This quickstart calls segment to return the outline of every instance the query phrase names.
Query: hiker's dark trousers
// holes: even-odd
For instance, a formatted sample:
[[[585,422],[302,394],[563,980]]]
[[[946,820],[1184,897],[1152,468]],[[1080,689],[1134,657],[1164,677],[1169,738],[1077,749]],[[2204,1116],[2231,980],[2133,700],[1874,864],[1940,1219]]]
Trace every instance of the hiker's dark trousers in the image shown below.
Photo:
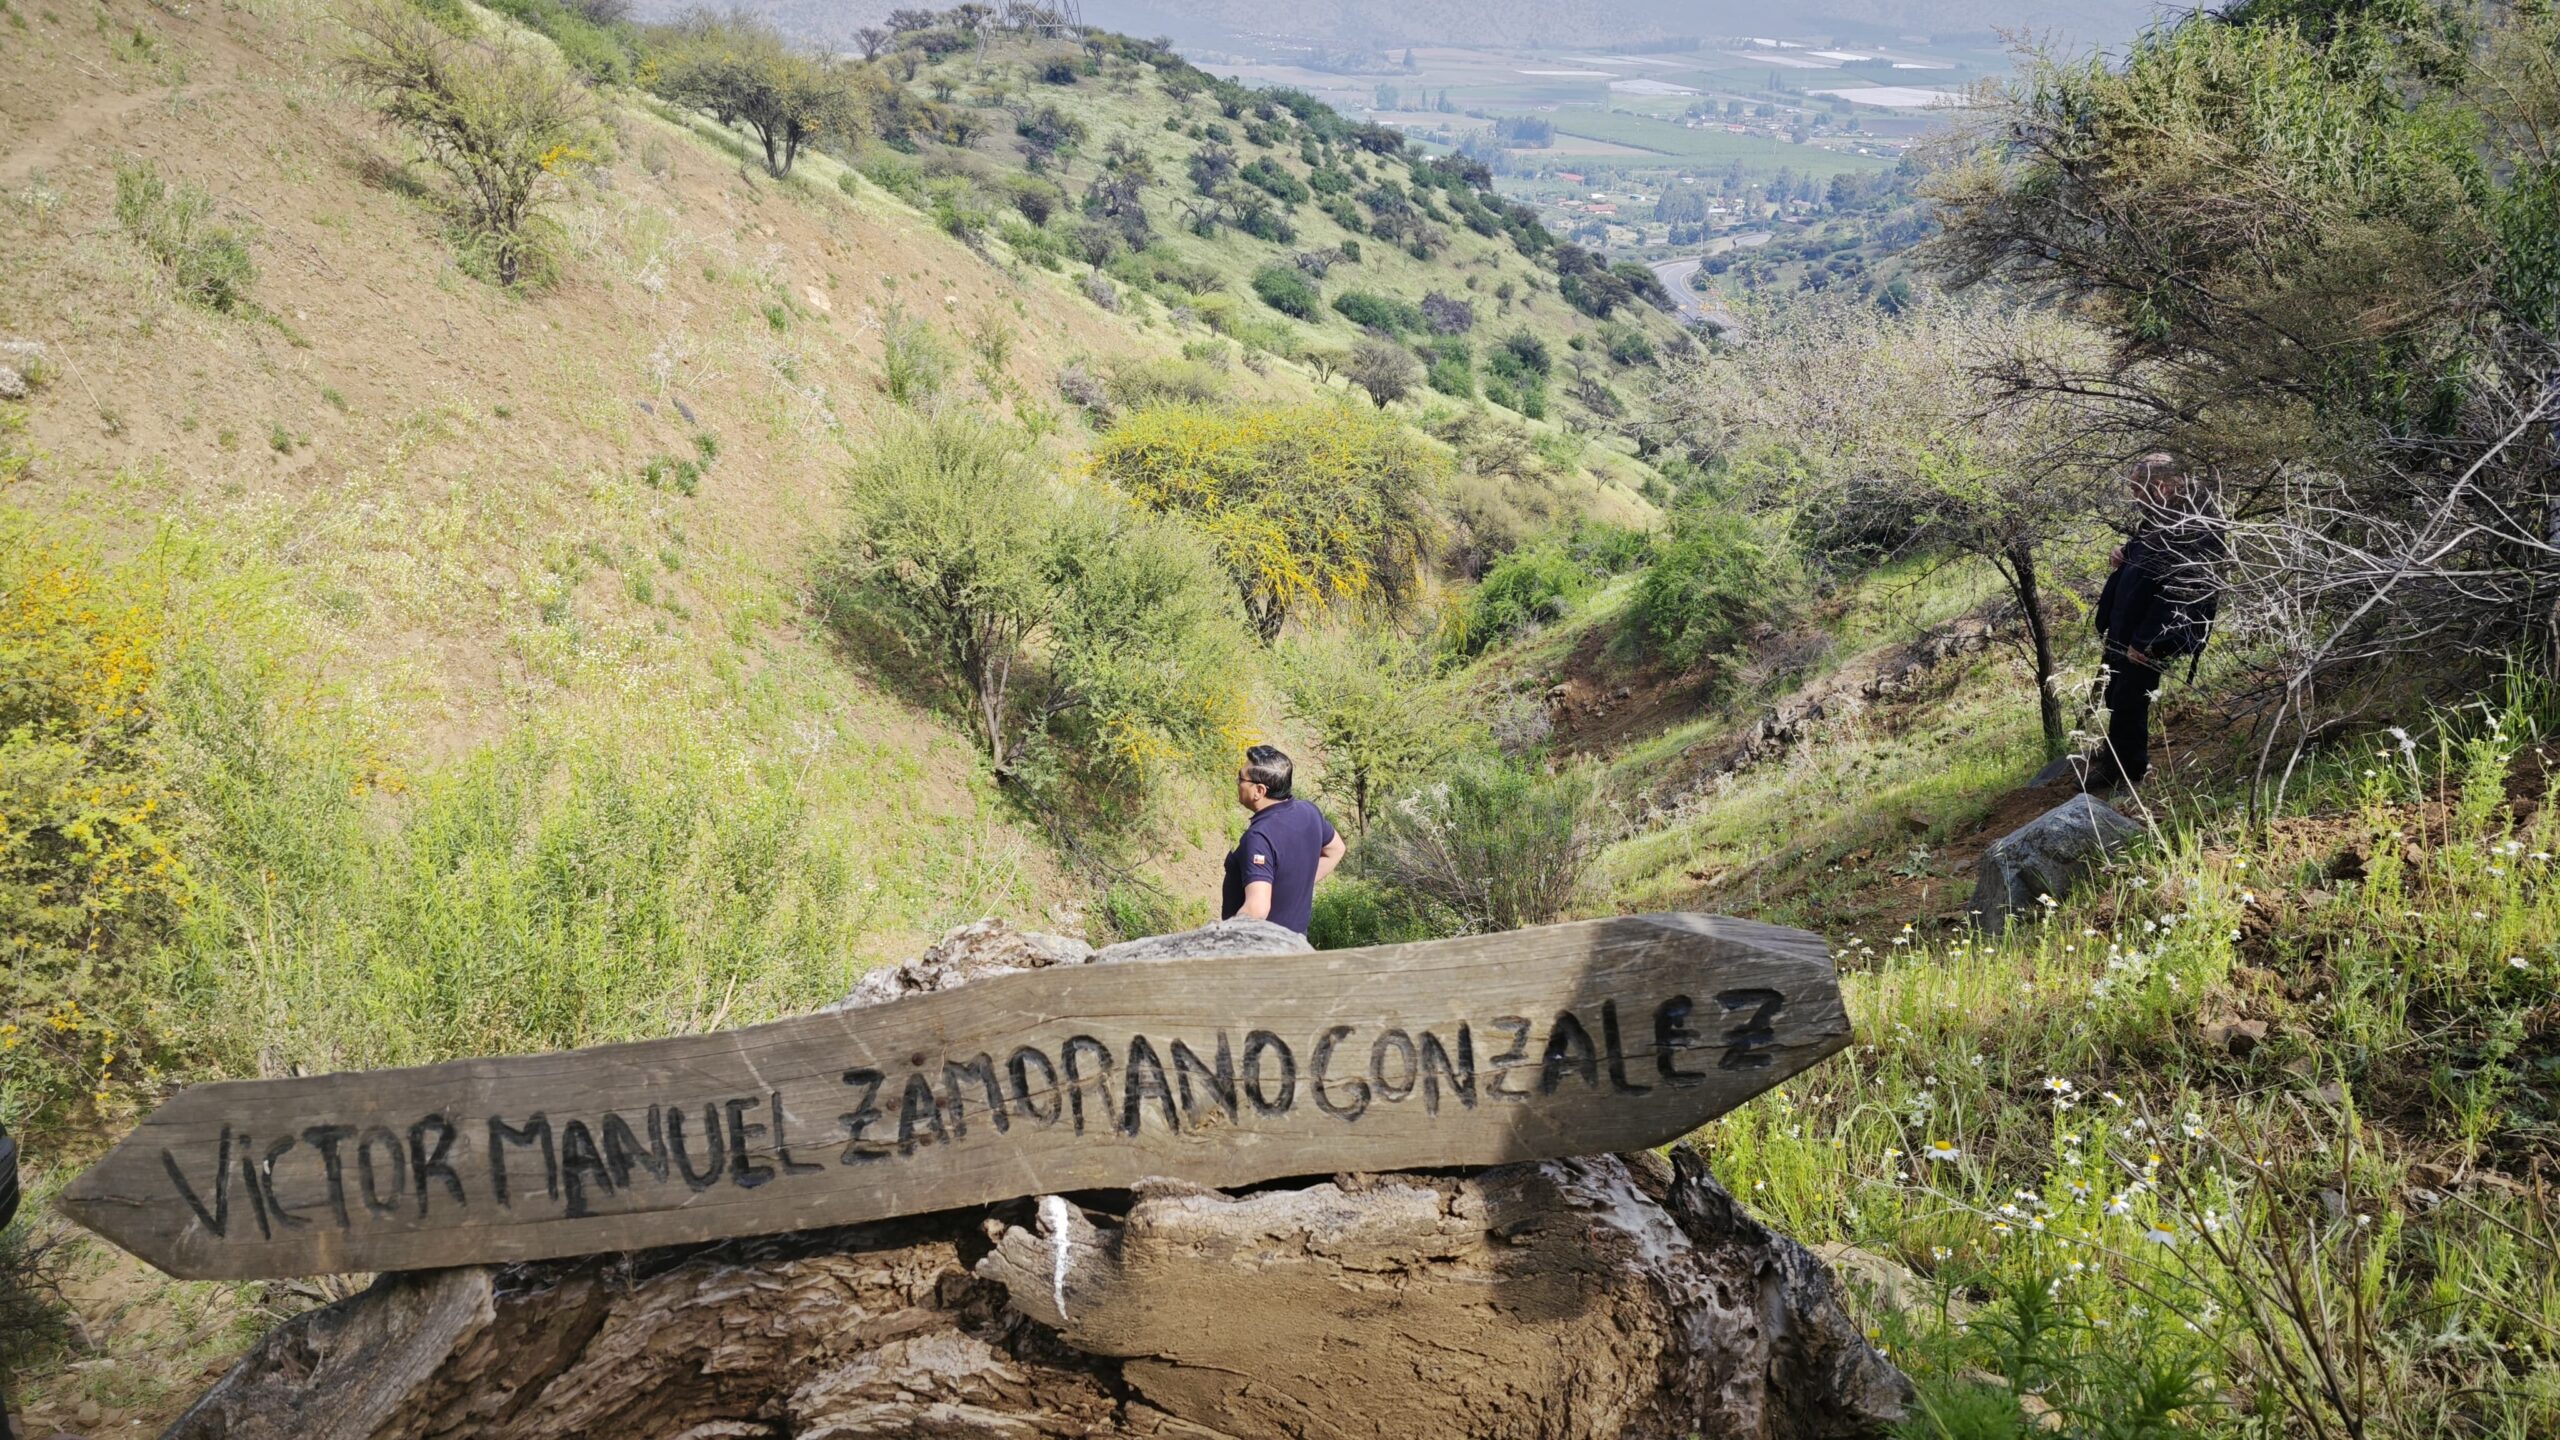
[[[2152,698],[2163,677],[2159,668],[2138,663],[2119,653],[2109,658],[2110,669],[2102,699],[2109,712],[2108,744],[2119,772],[2127,783],[2137,783],[2146,776],[2149,766],[2149,723]]]

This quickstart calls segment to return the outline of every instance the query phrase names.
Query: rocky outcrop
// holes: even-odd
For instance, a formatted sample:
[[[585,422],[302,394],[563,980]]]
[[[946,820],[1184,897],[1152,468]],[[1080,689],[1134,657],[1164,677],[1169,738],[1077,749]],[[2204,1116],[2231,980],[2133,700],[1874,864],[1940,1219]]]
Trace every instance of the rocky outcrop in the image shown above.
[[[1836,1437],[1876,1432],[1902,1414],[1910,1386],[1862,1337],[1822,1261],[1744,1214],[1686,1147],[1662,1156],[1600,1156],[1432,1175],[1340,1175],[1233,1194],[1162,1183],[712,1246],[387,1276],[361,1295],[282,1325],[171,1428],[180,1440],[419,1440],[444,1436],[819,1440],[922,1436],[990,1440],[1059,1436],[1288,1437]],[[1255,922],[1101,949],[984,923],[954,933],[914,962],[866,977],[848,1004],[874,1003],[1019,969],[1179,953],[1265,954],[1305,942]]]

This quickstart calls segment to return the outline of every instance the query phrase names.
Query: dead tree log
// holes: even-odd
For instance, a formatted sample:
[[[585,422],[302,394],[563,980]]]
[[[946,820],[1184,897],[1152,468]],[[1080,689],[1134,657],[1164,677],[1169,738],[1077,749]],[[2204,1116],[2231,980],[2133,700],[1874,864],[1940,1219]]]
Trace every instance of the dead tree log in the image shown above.
[[[1030,1440],[1053,1436],[1268,1437],[1829,1437],[1872,1433],[1902,1413],[1909,1385],[1859,1334],[1826,1267],[1800,1246],[1749,1219],[1685,1147],[1660,1156],[1595,1157],[1436,1175],[1341,1176],[1235,1194],[1168,1185],[1038,1200],[760,1240],[564,1261],[388,1275],[362,1294],[281,1325],[171,1427],[170,1440],[399,1440],[668,1437],[672,1440]],[[984,923],[954,933],[916,962],[870,975],[847,1003],[872,1003],[1012,969],[1121,957]],[[1263,954],[1280,947],[1264,929],[1224,925],[1139,946]]]

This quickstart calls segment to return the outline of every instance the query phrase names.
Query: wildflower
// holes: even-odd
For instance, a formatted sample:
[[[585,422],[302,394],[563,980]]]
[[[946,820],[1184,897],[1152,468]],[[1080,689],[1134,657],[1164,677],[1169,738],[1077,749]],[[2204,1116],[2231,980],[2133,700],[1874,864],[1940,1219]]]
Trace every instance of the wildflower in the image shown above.
[[[2122,1192],[2117,1192],[2102,1208],[2102,1213],[2111,1217],[2129,1215],[2131,1207],[2130,1197]]]
[[[1961,1158],[1962,1151],[1953,1142],[1941,1139],[1934,1139],[1929,1142],[1925,1157],[1934,1162],[1949,1162]]]
[[[1943,1263],[1952,1258],[1952,1250],[1944,1246],[1932,1246],[1931,1255],[1934,1261]]]
[[[2165,1246],[2176,1246],[2178,1239],[2175,1229],[2163,1223],[2155,1222],[2146,1228],[2143,1238],[2145,1242]]]
[[[2012,1226],[2006,1221],[1995,1221],[1991,1227],[1995,1233],[2004,1235],[2012,1233]]]
[[[2257,898],[2253,890],[2244,889],[2240,896],[2240,901],[2244,906],[2256,904]]]
[[[2067,1185],[2074,1202],[2085,1202],[2091,1194],[2090,1186],[2084,1181],[2074,1180]]]
[[[2040,1216],[2030,1216],[2027,1223],[2031,1232],[2041,1233],[2047,1229],[2046,1221]]]
[[[2101,1098],[2117,1108],[2122,1108],[2127,1102],[2120,1094],[2111,1090],[2103,1091]]]
[[[2075,1088],[2072,1082],[2060,1077],[2047,1077],[2042,1083],[2044,1089],[2050,1093],[2061,1095],[2071,1094]]]
[[[2507,963],[2514,969],[2522,970],[2530,968],[2524,956],[2511,956]]]

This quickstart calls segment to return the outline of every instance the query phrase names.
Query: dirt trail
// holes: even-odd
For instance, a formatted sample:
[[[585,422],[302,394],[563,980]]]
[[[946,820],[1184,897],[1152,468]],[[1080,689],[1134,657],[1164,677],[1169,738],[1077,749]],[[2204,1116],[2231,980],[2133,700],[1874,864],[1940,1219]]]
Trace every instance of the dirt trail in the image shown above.
[[[158,99],[180,97],[189,92],[160,91],[151,93],[86,95],[65,111],[38,125],[30,135],[12,143],[6,153],[0,153],[0,185],[15,185],[67,161],[73,149],[85,141],[101,141],[109,137],[103,134],[126,116]]]

